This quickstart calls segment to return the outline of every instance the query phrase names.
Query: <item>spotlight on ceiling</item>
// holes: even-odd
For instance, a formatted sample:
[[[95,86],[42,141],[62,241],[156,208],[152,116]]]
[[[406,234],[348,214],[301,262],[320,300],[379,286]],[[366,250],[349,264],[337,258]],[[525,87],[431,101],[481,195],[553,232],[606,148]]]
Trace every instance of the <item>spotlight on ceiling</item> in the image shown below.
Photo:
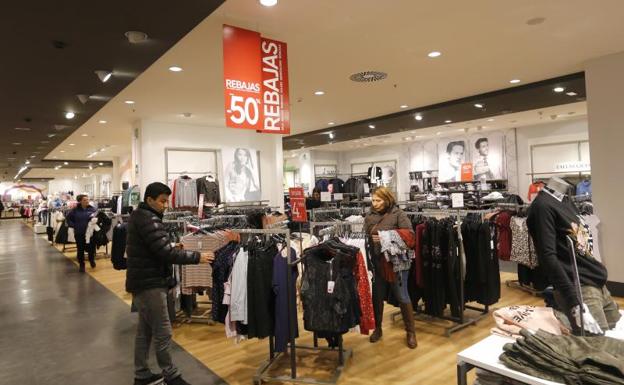
[[[105,83],[110,79],[112,75],[112,71],[104,70],[96,70],[95,73],[102,82]]]
[[[432,58],[436,58],[440,56],[441,56],[441,52],[437,51],[433,51],[428,54],[428,57]]]
[[[259,0],[259,3],[264,6],[266,7],[270,7],[275,6],[278,2],[278,0]]]
[[[516,84],[521,82],[521,80],[519,79],[513,79],[509,81],[512,84]]]
[[[577,96],[577,93],[575,92],[567,92],[566,95],[571,96]]]
[[[445,120],[445,123],[450,124],[448,123],[452,123],[452,120]]]
[[[484,105],[479,103],[474,104],[474,107],[477,108],[481,109],[484,108]]]
[[[416,116],[415,114],[415,120],[420,121],[422,121],[423,120],[423,116],[421,114],[417,114]]]
[[[560,87],[556,87],[552,90],[555,91],[553,92],[560,93],[565,91],[565,89],[566,88],[562,87],[558,86]]]
[[[169,66],[169,71],[174,72],[181,72],[184,70],[181,67],[177,66],[171,66],[170,68]]]
[[[77,95],[77,97],[82,104],[86,104],[89,100],[89,95],[84,94],[81,94]]]
[[[322,91],[318,90],[320,91],[315,91],[314,94],[318,96],[324,95],[325,93],[326,92]]]
[[[105,164],[102,162],[97,163],[101,166],[102,166]]]
[[[376,127],[377,126],[371,124],[367,126],[371,129],[375,129]]]
[[[408,108],[408,105],[401,105],[400,108],[403,109]]]
[[[135,101],[131,100],[127,100],[123,102],[126,104],[130,104],[129,105],[135,104]]]
[[[66,112],[65,115],[66,119],[73,119],[75,117],[75,113],[70,111],[71,112]]]
[[[124,34],[128,40],[131,44],[135,44],[143,42],[147,40],[149,36],[145,33],[140,31],[129,31]]]

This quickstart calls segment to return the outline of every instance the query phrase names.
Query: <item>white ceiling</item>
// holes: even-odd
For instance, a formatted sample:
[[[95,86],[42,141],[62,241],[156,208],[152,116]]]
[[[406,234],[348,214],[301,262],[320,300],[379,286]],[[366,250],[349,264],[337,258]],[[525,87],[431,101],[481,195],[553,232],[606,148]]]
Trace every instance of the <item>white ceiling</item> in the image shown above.
[[[505,115],[465,122],[450,124],[388,135],[359,139],[312,147],[301,150],[285,151],[284,158],[292,157],[304,151],[313,150],[336,152],[341,152],[370,147],[430,140],[436,138],[461,135],[478,132],[501,130],[517,127],[522,127],[572,119],[587,119],[587,109],[586,102],[579,102],[570,104]],[[328,129],[327,134],[332,131]]]
[[[97,175],[101,175],[112,174],[112,168],[108,167],[97,167],[92,170],[64,168],[57,170],[45,168],[34,168],[30,170],[27,174],[21,177],[32,178],[56,178],[54,179],[72,178],[77,177],[77,178]]]
[[[529,0],[514,2],[496,0],[427,2],[410,0],[375,1],[371,0],[314,0],[282,1],[274,8],[261,7],[256,0],[228,0],[55,150],[46,158],[85,159],[87,154],[109,145],[105,152],[96,155],[93,159],[110,159],[130,152],[131,123],[141,119],[224,127],[223,106],[221,27],[226,23],[260,31],[263,35],[288,42],[289,55],[292,134],[325,128],[330,121],[341,124],[399,111],[402,104],[418,107],[509,87],[509,80],[519,78],[523,84],[581,71],[584,61],[624,50],[624,30],[621,26],[624,4],[621,0],[602,0],[598,3],[584,0]],[[389,78],[376,84],[359,84],[349,80],[350,74],[367,70],[387,71]],[[544,16],[545,23],[530,26],[527,20]],[[173,64],[183,67],[184,72],[172,73],[166,69]],[[427,58],[427,52],[439,50],[443,55],[435,59]],[[314,96],[314,90],[325,90],[325,96]],[[132,107],[123,103],[128,98],[137,102]],[[191,118],[180,117],[185,111],[194,114]],[[102,118],[107,124],[98,124]]]

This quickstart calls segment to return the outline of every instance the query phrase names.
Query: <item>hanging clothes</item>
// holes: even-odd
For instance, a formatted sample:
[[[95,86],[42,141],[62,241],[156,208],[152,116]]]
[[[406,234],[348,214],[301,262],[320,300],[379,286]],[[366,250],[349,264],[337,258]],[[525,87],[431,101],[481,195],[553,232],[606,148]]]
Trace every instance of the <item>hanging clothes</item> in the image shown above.
[[[291,316],[295,320],[297,319],[296,308],[296,284],[298,276],[298,269],[294,266],[288,267],[288,262],[286,257],[281,253],[277,253],[273,259],[273,266],[272,285],[275,298],[275,323],[274,327],[275,341],[275,352],[285,352],[290,336],[289,310],[292,311]],[[291,279],[290,282],[291,286],[290,291],[292,294],[290,308],[288,301],[288,291],[287,278],[288,270],[290,270]],[[294,322],[294,327],[293,334],[296,339],[298,336],[298,329],[297,322]],[[296,258],[296,251],[291,248],[291,259]]]

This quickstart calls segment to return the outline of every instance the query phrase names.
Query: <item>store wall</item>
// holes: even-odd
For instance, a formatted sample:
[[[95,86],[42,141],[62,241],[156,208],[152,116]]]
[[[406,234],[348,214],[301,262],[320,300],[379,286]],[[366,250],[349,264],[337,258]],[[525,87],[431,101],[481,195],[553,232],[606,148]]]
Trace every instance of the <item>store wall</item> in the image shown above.
[[[622,224],[624,216],[624,207],[621,203],[621,197],[624,190],[624,172],[622,172],[622,159],[624,136],[622,125],[624,121],[624,111],[621,94],[624,87],[624,78],[621,73],[624,66],[624,52],[593,60],[586,65],[586,78],[590,144],[592,171],[593,197],[596,212],[601,220],[600,230],[601,254],[609,272],[610,287],[613,293],[624,297],[624,263],[622,263]]]
[[[531,172],[531,145],[552,144],[586,140],[588,139],[588,124],[586,116],[576,119],[569,119],[541,124],[516,128],[517,158],[518,176],[518,193],[523,199],[527,199],[528,188],[532,182],[531,175],[526,175]],[[566,161],[576,156],[577,152],[573,152],[574,148],[570,148],[570,153],[567,153],[567,148],[563,152],[557,151],[556,146],[548,146],[554,151],[544,151],[540,153],[540,158],[535,160],[534,171],[540,172],[551,171],[555,171],[554,169],[548,170],[555,163]],[[507,135],[514,135],[513,129]]]
[[[217,149],[230,148],[251,148],[260,151],[260,180],[263,200],[269,200],[272,206],[283,206],[283,200],[282,186],[283,180],[283,162],[282,139],[281,135],[261,134],[248,130],[238,130],[226,128],[164,123],[143,120],[137,126],[139,132],[133,155],[138,166],[138,176],[137,181],[143,193],[146,185],[155,181],[166,182],[165,157],[165,148]]]
[[[63,192],[72,191],[76,194],[81,193],[83,189],[82,187],[83,185],[82,180],[71,178],[63,178],[61,179],[54,179],[49,182],[49,193],[52,195],[57,194]]]

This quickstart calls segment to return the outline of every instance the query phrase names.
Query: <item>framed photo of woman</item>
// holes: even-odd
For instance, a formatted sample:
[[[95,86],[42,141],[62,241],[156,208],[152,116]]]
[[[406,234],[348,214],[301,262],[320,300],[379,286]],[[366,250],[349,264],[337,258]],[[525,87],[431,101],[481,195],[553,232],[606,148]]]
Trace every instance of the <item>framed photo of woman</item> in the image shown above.
[[[261,192],[259,162],[259,154],[257,150],[248,148],[225,148],[221,150],[222,155],[222,159],[224,182],[225,202],[239,202],[256,201],[261,200]]]

